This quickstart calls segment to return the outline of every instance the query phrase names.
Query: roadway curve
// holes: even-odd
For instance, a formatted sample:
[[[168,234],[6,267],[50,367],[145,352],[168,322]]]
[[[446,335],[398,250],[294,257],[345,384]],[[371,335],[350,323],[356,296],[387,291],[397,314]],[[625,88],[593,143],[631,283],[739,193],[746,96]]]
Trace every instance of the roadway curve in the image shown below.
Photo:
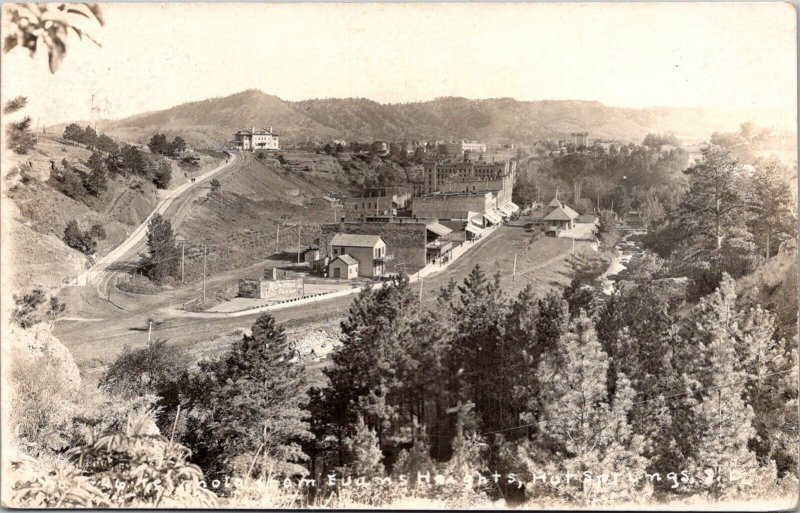
[[[168,192],[166,196],[162,198],[153,211],[124,241],[110,252],[102,257],[90,268],[77,277],[77,285],[96,285],[97,294],[101,297],[106,297],[108,293],[108,287],[111,280],[120,270],[112,268],[131,252],[137,249],[142,245],[147,233],[147,225],[154,215],[158,214],[165,215],[170,206],[184,195],[204,182],[221,173],[241,159],[238,155],[228,152],[229,158],[225,163],[196,177],[194,182],[190,181]]]

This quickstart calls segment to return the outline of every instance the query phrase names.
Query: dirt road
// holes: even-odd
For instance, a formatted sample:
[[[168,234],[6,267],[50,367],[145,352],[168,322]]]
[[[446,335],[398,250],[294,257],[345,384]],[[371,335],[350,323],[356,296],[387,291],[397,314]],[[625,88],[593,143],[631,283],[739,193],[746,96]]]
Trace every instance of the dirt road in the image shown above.
[[[106,296],[109,283],[116,273],[125,268],[124,264],[127,259],[144,245],[148,222],[158,213],[170,219],[169,211],[173,204],[183,204],[194,198],[192,192],[197,192],[201,187],[202,183],[235,166],[241,158],[235,154],[231,154],[228,160],[217,167],[204,173],[196,178],[166,193],[151,214],[116,248],[98,260],[92,267],[77,277],[77,285],[95,285],[99,296]]]
[[[114,292],[111,297],[116,306],[99,297],[94,287],[72,287],[73,295],[67,303],[76,306],[66,313],[72,320],[63,319],[56,324],[56,335],[67,345],[79,366],[90,375],[96,375],[121,352],[125,346],[140,347],[147,343],[148,321],[153,319],[152,336],[166,339],[171,344],[188,349],[198,358],[222,351],[227,344],[221,338],[251,326],[258,314],[238,317],[210,319],[170,316],[176,305],[198,296],[201,284],[194,284],[178,289],[169,290],[156,296],[141,296]],[[490,275],[495,271],[501,272],[503,289],[509,294],[514,295],[527,284],[533,285],[536,294],[541,295],[554,288],[568,285],[572,274],[570,263],[571,241],[563,239],[543,238],[531,243],[530,234],[521,226],[504,226],[483,243],[468,252],[442,272],[423,279],[423,295],[426,305],[433,305],[436,291],[452,278],[459,283],[477,263]],[[304,305],[271,312],[277,322],[291,332],[302,331],[325,325],[336,325],[346,315],[354,296],[324,300],[310,306]],[[517,253],[517,278],[512,277],[514,253]],[[584,251],[588,245],[579,244],[579,250]]]

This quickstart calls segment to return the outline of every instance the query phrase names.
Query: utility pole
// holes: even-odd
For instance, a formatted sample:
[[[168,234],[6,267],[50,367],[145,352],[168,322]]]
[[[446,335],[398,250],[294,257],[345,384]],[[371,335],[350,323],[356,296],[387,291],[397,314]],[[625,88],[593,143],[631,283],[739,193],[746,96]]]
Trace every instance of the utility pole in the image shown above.
[[[152,341],[151,340],[152,325],[152,321],[149,321],[148,336],[148,342]]]
[[[513,267],[512,276],[512,282],[515,282],[516,273],[517,255],[515,252],[514,257]]]
[[[185,273],[185,259],[184,261],[185,253],[185,241],[180,241],[182,242],[181,247],[182,245],[181,254],[181,282],[184,283]]]
[[[298,243],[297,257],[297,261],[298,265],[300,263],[301,245],[301,228],[299,224],[297,227]]]
[[[279,245],[280,229],[280,223],[277,228],[276,239],[276,244],[275,253],[278,253],[279,249]]]
[[[206,298],[206,272],[207,252],[207,248],[204,244],[203,251],[204,251],[203,256],[203,285],[202,283],[203,289],[203,302],[205,302]]]
[[[419,297],[419,301],[422,302],[423,290],[423,278],[420,278],[420,284]]]

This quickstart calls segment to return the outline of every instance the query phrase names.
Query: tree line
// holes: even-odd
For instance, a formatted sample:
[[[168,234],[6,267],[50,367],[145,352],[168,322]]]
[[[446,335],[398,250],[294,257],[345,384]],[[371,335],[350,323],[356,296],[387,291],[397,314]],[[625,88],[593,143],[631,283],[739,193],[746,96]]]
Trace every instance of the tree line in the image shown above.
[[[729,148],[710,145],[702,149],[702,158],[684,171],[688,187],[680,202],[668,212],[663,223],[648,234],[644,242],[646,247],[669,261],[670,273],[675,276],[688,276],[694,284],[694,296],[698,297],[708,293],[718,286],[723,274],[740,277],[752,272],[762,263],[776,254],[780,246],[796,238],[796,206],[790,190],[797,176],[776,159],[756,159],[752,165],[741,165]]]
[[[177,435],[207,476],[274,474],[295,479],[301,476],[324,483],[327,475],[362,477],[410,475],[416,495],[435,497],[451,489],[444,485],[428,489],[416,473],[439,472],[453,476],[515,475],[528,484],[492,483],[459,492],[516,501],[546,498],[568,505],[597,505],[646,499],[669,500],[698,494],[717,499],[773,492],[794,475],[797,457],[790,440],[798,425],[791,406],[797,397],[796,351],[791,342],[774,337],[774,316],[758,306],[737,305],[732,278],[725,276],[716,290],[682,315],[683,302],[645,271],[639,274],[636,285],[601,303],[576,282],[563,292],[536,299],[528,288],[512,299],[501,292],[498,277],[489,278],[477,265],[463,282],[440,289],[433,309],[422,308],[408,278],[400,276],[383,288],[361,292],[342,324],[341,345],[333,351],[324,386],[310,386],[301,356],[269,314],[260,317],[251,330],[222,355],[190,368],[181,352],[160,343],[138,351],[129,350],[111,366],[100,384],[108,391],[129,396],[153,393],[159,397],[159,426],[173,426],[177,410],[184,412]],[[364,500],[379,505],[398,490],[371,488]],[[602,483],[575,477],[615,475],[640,477]],[[536,482],[542,473],[573,477],[571,483]],[[681,471],[698,481],[674,483]],[[314,493],[339,493],[335,485]]]

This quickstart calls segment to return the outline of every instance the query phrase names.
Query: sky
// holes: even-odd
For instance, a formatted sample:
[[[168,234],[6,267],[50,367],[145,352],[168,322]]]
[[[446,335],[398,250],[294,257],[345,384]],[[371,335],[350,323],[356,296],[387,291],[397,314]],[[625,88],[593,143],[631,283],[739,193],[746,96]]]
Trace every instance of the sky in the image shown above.
[[[43,51],[33,59],[21,48],[2,56],[2,95],[4,100],[22,93],[30,98],[27,113],[44,125],[74,120],[112,119],[255,88],[287,100],[334,97],[364,97],[384,103],[422,101],[441,96],[476,98],[512,97],[519,100],[591,100],[618,107],[687,106],[747,113],[750,119],[769,119],[781,125],[796,125],[796,14],[788,3],[462,4],[102,4],[106,24],[90,31],[103,47],[71,37],[61,70],[51,75]]]

